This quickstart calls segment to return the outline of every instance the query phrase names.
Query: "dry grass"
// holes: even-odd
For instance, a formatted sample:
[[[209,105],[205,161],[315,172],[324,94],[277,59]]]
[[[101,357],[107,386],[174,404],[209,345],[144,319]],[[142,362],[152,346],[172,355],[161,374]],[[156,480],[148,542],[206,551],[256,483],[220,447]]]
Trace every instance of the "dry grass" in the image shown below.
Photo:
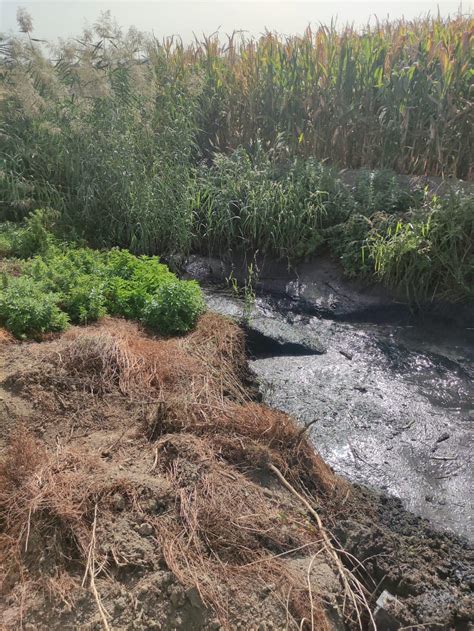
[[[41,566],[43,560],[48,566],[56,565],[61,568],[61,559],[79,558],[87,537],[87,531],[83,522],[88,510],[82,499],[94,485],[100,461],[85,459],[82,454],[66,453],[57,459],[28,433],[25,428],[21,427],[12,436],[7,454],[0,468],[0,511],[2,526],[0,549],[5,573],[2,577],[2,584],[13,582],[19,577],[23,579],[39,580],[46,568]]]
[[[229,624],[237,606],[248,608],[265,585],[274,585],[274,597],[287,612],[290,628],[329,629],[321,598],[301,576],[290,569],[285,560],[300,551],[324,555],[334,565],[325,547],[325,534],[300,502],[286,490],[271,471],[275,466],[310,505],[329,515],[347,492],[347,486],[327,467],[289,416],[251,401],[243,381],[247,376],[243,335],[235,324],[210,313],[202,318],[195,333],[181,339],[163,340],[148,337],[134,324],[109,320],[85,330],[72,330],[51,344],[55,353],[46,350],[37,367],[22,373],[22,381],[62,392],[62,397],[87,391],[100,399],[106,392],[122,399],[124,427],[129,423],[131,404],[147,399],[146,412],[135,429],[135,437],[120,446],[123,461],[139,468],[138,476],[130,476],[129,465],[119,467],[110,454],[106,460],[77,445],[47,449],[21,428],[13,437],[0,471],[0,518],[2,522],[1,549],[5,569],[4,586],[7,591],[30,582],[71,609],[80,588],[79,576],[85,572],[105,629],[108,623],[107,607],[103,603],[95,579],[109,580],[128,552],[117,553],[110,539],[114,530],[113,494],[119,492],[126,498],[126,512],[131,532],[138,516],[153,527],[157,555],[163,554],[170,569],[186,588],[196,587],[205,605],[216,613],[224,626]],[[159,480],[166,480],[171,488],[171,499],[162,515],[145,516],[139,498],[145,487],[153,497]],[[42,548],[49,559],[47,567],[37,560]],[[348,620],[356,620],[350,602],[346,610]]]
[[[5,329],[1,327],[0,328],[0,345],[13,343],[16,341],[14,337],[10,332]]]
[[[229,620],[230,608],[229,594],[236,593],[241,603],[251,603],[264,585],[273,584],[282,602],[289,598],[289,610],[296,627],[304,617],[309,621],[312,615],[320,630],[328,629],[320,599],[316,596],[316,607],[311,615],[306,587],[296,575],[292,574],[281,555],[289,554],[294,549],[319,550],[320,538],[303,512],[296,510],[294,505],[276,494],[273,500],[266,497],[263,487],[224,461],[219,453],[214,451],[207,440],[186,433],[173,436],[164,436],[157,444],[159,465],[171,479],[178,501],[178,513],[169,515],[156,523],[157,533],[168,565],[183,584],[196,586],[204,602],[218,612],[221,621]]]
[[[123,396],[158,401],[176,396],[185,399],[223,401],[228,396],[241,400],[248,396],[241,380],[246,371],[243,335],[230,320],[222,319],[219,326],[215,326],[215,315],[207,314],[202,317],[195,333],[183,338],[162,339],[146,335],[138,324],[122,320],[106,318],[99,324],[85,329],[75,327],[62,336],[59,347],[50,354],[44,354],[34,369],[19,372],[14,378],[21,383],[37,383],[46,388],[57,388],[61,390],[80,390],[98,395],[119,391]]]

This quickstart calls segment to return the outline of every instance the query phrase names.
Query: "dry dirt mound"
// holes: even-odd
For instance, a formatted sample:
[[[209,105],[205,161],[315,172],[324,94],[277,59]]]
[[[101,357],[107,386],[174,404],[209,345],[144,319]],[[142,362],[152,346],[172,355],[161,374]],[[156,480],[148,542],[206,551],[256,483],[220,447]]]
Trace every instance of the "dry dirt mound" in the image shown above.
[[[2,428],[9,436],[0,470],[0,549],[2,557],[3,624],[6,629],[219,629],[341,629],[373,626],[370,611],[385,585],[373,560],[388,550],[393,565],[400,568],[407,559],[402,535],[388,534],[384,525],[377,526],[376,551],[367,542],[375,531],[368,525],[378,517],[376,504],[333,474],[289,416],[258,404],[248,371],[242,333],[231,321],[208,313],[193,334],[176,340],[151,337],[134,324],[108,318],[96,326],[78,328],[43,342],[2,346]],[[467,620],[469,613],[449,572],[443,581],[455,604],[433,612],[442,628]],[[416,587],[421,594],[432,593],[440,586],[436,571],[426,562],[420,570]],[[396,604],[397,616],[405,624],[426,622],[410,603],[411,590]],[[364,541],[355,539],[365,528]]]

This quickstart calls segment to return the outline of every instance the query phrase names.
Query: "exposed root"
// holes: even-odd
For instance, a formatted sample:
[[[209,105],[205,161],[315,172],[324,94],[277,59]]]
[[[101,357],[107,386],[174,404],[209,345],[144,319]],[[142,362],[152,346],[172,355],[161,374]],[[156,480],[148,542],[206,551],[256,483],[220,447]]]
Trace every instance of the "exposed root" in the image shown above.
[[[92,532],[87,561],[86,566],[86,570],[83,581],[84,584],[86,576],[89,575],[90,581],[90,587],[95,599],[102,623],[105,631],[110,631],[110,627],[107,618],[107,613],[103,605],[98,591],[96,586],[95,579],[96,574],[95,559],[96,536],[97,518],[97,511],[98,505],[95,503],[94,512],[94,518],[92,526]]]
[[[296,490],[273,464],[269,464],[269,468],[278,478],[283,485],[304,505],[315,520],[322,535],[325,549],[333,560],[337,568],[341,583],[344,589],[345,596],[352,602],[360,628],[363,629],[362,624],[361,605],[370,618],[373,628],[377,629],[372,614],[371,609],[368,603],[365,588],[350,570],[343,565],[337,550],[333,545],[327,530],[324,526],[319,515],[307,500]]]

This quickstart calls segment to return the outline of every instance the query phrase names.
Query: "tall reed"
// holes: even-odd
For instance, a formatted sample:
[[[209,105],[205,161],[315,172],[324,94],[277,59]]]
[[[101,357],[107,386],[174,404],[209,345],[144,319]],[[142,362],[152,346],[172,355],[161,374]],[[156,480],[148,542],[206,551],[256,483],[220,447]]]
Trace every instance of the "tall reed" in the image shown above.
[[[474,20],[469,16],[378,23],[362,30],[321,26],[300,36],[284,37],[268,32],[256,40],[235,34],[223,40],[215,36],[185,45],[178,39],[158,40],[133,29],[123,33],[108,16],[75,39],[47,48],[31,36],[32,25],[22,16],[23,37],[0,39],[0,219],[19,220],[37,207],[57,209],[64,235],[84,238],[93,246],[127,246],[135,252],[170,254],[196,249],[213,252],[244,248],[295,259],[307,257],[329,242],[353,272],[360,273],[362,255],[370,250],[371,262],[361,265],[393,284],[401,284],[384,265],[389,259],[400,268],[396,243],[422,243],[423,238],[401,239],[401,233],[381,235],[380,240],[366,241],[376,212],[405,213],[413,202],[390,184],[374,188],[372,178],[352,196],[335,179],[328,165],[345,168],[390,168],[402,173],[472,177],[474,124],[472,49]],[[442,228],[430,234],[447,257],[458,241],[441,239]],[[465,277],[459,279],[457,295],[467,292]],[[465,265],[470,249],[454,254]],[[470,200],[463,204],[463,221],[469,216]],[[449,225],[437,215],[436,226]],[[435,281],[425,282],[431,293]]]

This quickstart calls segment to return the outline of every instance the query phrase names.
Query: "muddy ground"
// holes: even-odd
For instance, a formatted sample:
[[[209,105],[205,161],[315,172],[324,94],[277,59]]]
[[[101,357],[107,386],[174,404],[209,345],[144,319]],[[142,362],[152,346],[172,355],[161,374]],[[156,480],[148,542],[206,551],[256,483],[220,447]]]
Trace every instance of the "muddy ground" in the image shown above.
[[[426,326],[344,322],[296,314],[283,310],[268,297],[262,296],[257,299],[248,327],[251,357],[250,365],[258,378],[264,399],[268,404],[291,414],[304,424],[311,423],[310,435],[316,449],[337,471],[354,482],[366,485],[402,500],[407,509],[430,520],[434,526],[473,540],[472,468],[473,370],[473,332]],[[242,304],[230,296],[213,291],[207,295],[211,308],[238,317],[242,312]]]
[[[271,263],[264,266],[259,278],[259,294],[251,310],[227,291],[209,285],[208,302],[212,309],[241,319],[245,311],[248,340],[252,357],[251,366],[257,376],[265,402],[294,415],[301,423],[312,423],[310,434],[317,450],[337,471],[350,479],[400,499],[407,509],[430,520],[434,526],[474,540],[472,495],[471,490],[474,482],[471,452],[474,390],[474,314],[472,306],[459,306],[448,310],[442,304],[429,316],[412,312],[408,305],[396,301],[380,287],[363,287],[344,278],[336,263],[323,258],[294,270],[284,269],[282,265]],[[222,280],[222,264],[213,260],[193,258],[188,269],[202,280]]]
[[[381,629],[404,628],[467,629],[471,620],[472,556],[466,540],[434,531],[427,522],[404,511],[400,502],[348,484],[325,465],[291,417],[263,406],[246,365],[242,334],[230,321],[208,314],[193,335],[177,340],[157,340],[131,324],[110,320],[37,343],[14,343],[6,337],[0,347],[0,420],[3,458],[0,473],[1,546],[3,583],[2,618],[5,629],[255,629],[332,629],[373,628],[372,615]],[[375,602],[388,592],[394,596],[382,611]],[[276,468],[291,485],[288,489],[272,468]]]

